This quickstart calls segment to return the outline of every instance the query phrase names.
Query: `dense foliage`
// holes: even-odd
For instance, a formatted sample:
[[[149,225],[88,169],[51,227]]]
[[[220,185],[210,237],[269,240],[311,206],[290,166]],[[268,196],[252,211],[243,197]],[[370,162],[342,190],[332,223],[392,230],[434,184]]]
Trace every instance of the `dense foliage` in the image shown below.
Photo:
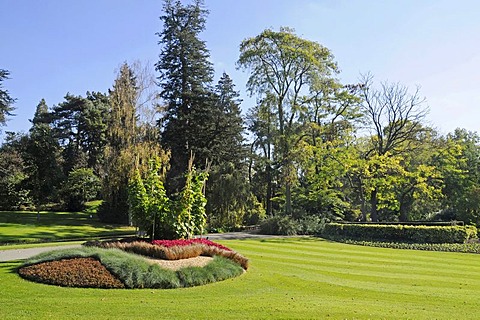
[[[477,238],[477,230],[475,226],[433,226],[411,225],[394,225],[388,224],[384,225],[374,224],[351,224],[329,223],[324,226],[322,236],[329,238],[340,238],[357,240],[374,241],[424,243],[464,243],[471,239]]]
[[[188,170],[185,175],[186,177],[185,185],[179,194],[169,197],[167,195],[164,187],[159,158],[156,157],[150,160],[149,167],[144,174],[145,178],[142,177],[139,169],[136,169],[134,175],[129,182],[128,199],[128,203],[132,222],[143,231],[147,231],[149,236],[153,239],[187,239],[191,238],[195,235],[200,235],[204,233],[207,219],[205,210],[206,200],[204,193],[204,189],[208,176],[208,172],[198,172],[193,165],[193,159],[191,159]]]

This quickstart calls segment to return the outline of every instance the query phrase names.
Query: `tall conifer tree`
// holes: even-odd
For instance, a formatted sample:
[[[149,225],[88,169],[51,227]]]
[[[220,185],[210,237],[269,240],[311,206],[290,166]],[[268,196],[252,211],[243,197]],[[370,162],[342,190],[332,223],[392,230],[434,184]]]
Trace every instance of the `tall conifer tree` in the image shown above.
[[[166,103],[165,114],[159,122],[161,134],[162,145],[171,151],[171,169],[168,177],[167,186],[170,192],[178,191],[182,187],[183,173],[188,169],[188,161],[192,153],[195,154],[197,168],[205,165],[206,160],[212,156],[206,137],[205,125],[213,123],[211,108],[214,103],[213,96],[209,88],[213,79],[213,69],[209,57],[209,52],[204,41],[199,38],[199,34],[205,29],[206,18],[208,11],[203,8],[203,1],[198,0],[189,5],[184,5],[179,1],[165,0],[164,5],[164,14],[160,17],[164,25],[163,31],[157,33],[160,38],[159,43],[162,47],[158,62],[155,66],[160,75],[158,78],[161,89],[160,96]]]
[[[7,120],[6,117],[12,115],[12,113],[11,113],[14,109],[14,107],[12,106],[15,101],[10,95],[8,91],[2,88],[2,82],[7,79],[8,79],[9,74],[10,74],[8,70],[0,69],[0,126],[1,126],[5,125]]]
[[[37,106],[36,111],[32,120],[32,126],[30,130],[24,156],[28,167],[28,177],[25,182],[30,190],[38,212],[42,205],[50,201],[57,201],[57,192],[63,177],[61,168],[59,164],[60,160],[60,148],[52,130],[50,125],[51,123],[47,104],[43,98]]]

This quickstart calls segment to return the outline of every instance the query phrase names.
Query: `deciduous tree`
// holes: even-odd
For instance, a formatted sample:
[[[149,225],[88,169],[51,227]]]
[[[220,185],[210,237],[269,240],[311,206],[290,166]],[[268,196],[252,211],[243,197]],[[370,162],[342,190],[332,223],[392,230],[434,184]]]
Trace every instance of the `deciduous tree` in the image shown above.
[[[240,56],[238,62],[238,67],[251,71],[247,86],[251,95],[258,94],[259,101],[268,104],[274,118],[268,122],[276,124],[276,133],[271,142],[273,146],[275,163],[273,165],[279,171],[285,197],[285,212],[290,215],[292,211],[291,187],[295,179],[295,171],[293,163],[293,150],[298,137],[297,133],[299,124],[298,120],[303,116],[305,108],[305,97],[310,94],[318,83],[330,79],[337,71],[337,66],[330,51],[318,43],[300,38],[294,34],[293,30],[286,28],[281,28],[278,32],[268,29],[253,38],[245,39],[240,46]],[[268,174],[269,180],[272,176]],[[271,205],[267,204],[267,208]]]

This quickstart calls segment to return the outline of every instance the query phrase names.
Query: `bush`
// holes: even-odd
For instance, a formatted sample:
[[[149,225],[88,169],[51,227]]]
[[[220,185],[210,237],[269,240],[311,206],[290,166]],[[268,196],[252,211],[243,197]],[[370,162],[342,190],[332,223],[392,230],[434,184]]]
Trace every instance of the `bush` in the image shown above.
[[[300,226],[301,228],[300,233],[304,235],[318,235],[322,233],[325,225],[325,220],[317,216],[307,216],[299,220]]]
[[[263,221],[260,225],[260,231],[262,234],[277,235],[297,235],[301,230],[301,226],[299,222],[287,216],[276,216],[267,219]]]
[[[243,273],[243,269],[237,264],[221,256],[215,256],[213,261],[203,268],[197,267],[190,267],[179,269],[176,273],[183,287],[189,287],[207,284],[231,278],[239,275]]]
[[[341,238],[359,240],[374,241],[422,243],[464,243],[470,239],[477,237],[477,229],[473,226],[432,226],[410,225],[389,225],[367,224],[348,224],[330,223],[325,225],[322,235],[327,238]]]

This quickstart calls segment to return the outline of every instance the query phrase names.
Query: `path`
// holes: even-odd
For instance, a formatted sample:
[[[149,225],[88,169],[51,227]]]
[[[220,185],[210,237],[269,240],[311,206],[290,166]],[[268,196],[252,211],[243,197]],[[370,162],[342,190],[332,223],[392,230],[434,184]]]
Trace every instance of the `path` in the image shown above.
[[[74,248],[82,247],[78,244],[76,245],[67,245],[59,246],[39,247],[23,249],[0,250],[0,262],[16,260],[26,259],[33,256],[43,252],[59,249]],[[231,233],[208,234],[204,236],[210,240],[221,240],[240,239],[263,238],[273,238],[279,236],[264,235],[248,232],[229,232]]]
[[[33,256],[43,252],[59,249],[74,248],[80,247],[82,245],[78,244],[76,245],[66,245],[58,246],[42,247],[38,247],[22,249],[0,250],[0,262],[10,261],[15,260],[26,259]]]

